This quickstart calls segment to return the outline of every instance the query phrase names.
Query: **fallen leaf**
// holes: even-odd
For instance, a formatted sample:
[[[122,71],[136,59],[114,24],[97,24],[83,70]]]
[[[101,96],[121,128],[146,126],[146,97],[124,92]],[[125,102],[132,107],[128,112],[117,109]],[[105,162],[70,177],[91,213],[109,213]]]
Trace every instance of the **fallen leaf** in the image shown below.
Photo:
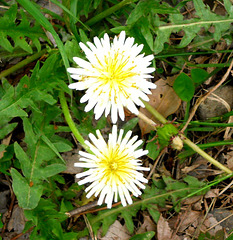
[[[80,162],[79,161],[80,155],[78,153],[77,149],[76,149],[69,151],[62,154],[63,159],[66,161],[66,165],[67,167],[65,171],[63,171],[63,173],[70,174],[76,174],[81,172],[85,169],[78,167],[74,167],[74,163]]]
[[[220,196],[219,195],[219,189],[212,189],[210,190],[206,193],[204,197],[207,198],[212,198]]]
[[[162,216],[161,214],[157,225],[157,239],[160,240],[166,240],[170,239],[177,240],[181,239],[176,235],[173,235],[173,232],[170,227],[167,221],[168,220],[165,220]]]
[[[224,155],[224,156],[227,160],[227,167],[231,169],[232,171],[233,167],[233,148],[230,148],[230,151],[225,154]]]
[[[184,219],[182,219],[182,221],[181,225],[179,229],[179,232],[184,232],[188,227],[192,225],[193,227],[197,227],[199,221],[201,216],[201,212],[199,211],[194,211],[190,210],[187,214],[184,214]]]
[[[2,140],[2,144],[8,146],[10,142],[12,135],[11,133],[10,135],[5,138]],[[1,153],[0,151],[0,159],[4,156],[4,152],[6,151],[2,151]]]
[[[182,202],[182,206],[184,203],[184,205],[188,205],[193,204],[199,201],[202,197],[203,196],[194,196],[183,200]]]
[[[156,227],[155,223],[151,220],[150,216],[143,214],[144,217],[143,224],[141,225],[136,233],[137,234],[145,233],[146,232],[151,231],[155,231]]]
[[[117,220],[109,227],[108,231],[104,237],[101,237],[101,231],[98,232],[98,239],[101,240],[126,240],[130,239],[131,236],[126,227],[126,226],[121,225],[121,223]]]
[[[165,80],[161,79],[156,82],[157,88],[152,90],[151,89],[152,94],[148,96],[150,100],[149,101],[150,105],[155,108],[158,112],[166,118],[168,116],[177,111],[181,103],[181,99],[177,96],[172,87],[175,79],[176,79],[176,76],[172,76],[174,77],[169,77]],[[153,128],[142,120],[140,118],[139,123],[139,124],[142,134],[143,135],[150,132]],[[158,123],[146,109],[141,107],[139,110],[149,118]]]
[[[26,221],[24,214],[24,210],[17,205],[16,205],[13,210],[11,217],[7,226],[7,228],[9,232],[13,230],[14,228],[14,232],[19,233],[21,233],[23,231]]]

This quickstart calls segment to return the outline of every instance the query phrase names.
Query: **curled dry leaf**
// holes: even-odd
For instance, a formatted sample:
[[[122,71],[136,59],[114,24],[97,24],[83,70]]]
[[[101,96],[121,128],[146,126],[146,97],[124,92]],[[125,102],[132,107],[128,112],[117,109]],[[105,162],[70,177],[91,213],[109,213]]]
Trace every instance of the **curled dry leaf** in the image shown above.
[[[152,107],[153,107],[161,114],[166,118],[168,116],[177,111],[181,103],[181,99],[177,96],[172,87],[175,79],[176,79],[176,76],[172,76],[174,77],[169,77],[165,80],[161,79],[156,82],[157,88],[152,90],[151,89],[152,94],[147,96],[150,98],[149,102]],[[146,134],[153,130],[153,128],[142,120],[140,118],[139,123],[139,124],[142,134],[142,135]],[[147,109],[140,107],[140,111],[155,122],[158,122],[151,116],[153,115],[146,110]]]
[[[150,216],[149,216],[145,214],[143,214],[144,218],[143,223],[139,228],[136,233],[137,234],[139,234],[151,231],[155,231],[156,227],[155,223],[151,220]]]
[[[157,239],[160,240],[169,240],[167,239],[179,240],[180,238],[176,235],[174,234],[167,221],[167,220],[162,217],[162,216],[161,214],[157,225]]]
[[[109,228],[109,229],[105,236],[101,237],[101,231],[99,231],[98,235],[98,239],[103,240],[128,240],[131,236],[128,231],[126,227],[126,226],[121,225],[121,224],[117,219]]]

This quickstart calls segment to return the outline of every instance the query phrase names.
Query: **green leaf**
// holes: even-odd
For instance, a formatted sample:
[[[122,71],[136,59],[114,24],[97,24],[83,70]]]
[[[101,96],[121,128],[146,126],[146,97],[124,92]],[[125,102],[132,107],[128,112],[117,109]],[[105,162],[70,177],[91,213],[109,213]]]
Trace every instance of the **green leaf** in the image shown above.
[[[154,231],[149,231],[144,233],[138,234],[137,234],[129,239],[130,240],[150,240],[154,237],[155,233]]]
[[[191,72],[191,76],[194,83],[196,83],[200,84],[204,82],[206,80],[207,80],[208,75],[209,75],[205,70],[201,69],[192,69]]]
[[[158,147],[158,142],[157,138],[153,140],[152,141],[152,137],[150,134],[149,140],[146,145],[146,150],[147,150],[150,152],[146,155],[149,157],[153,160],[155,160],[158,156],[160,152],[159,145]]]
[[[28,157],[27,155],[17,142],[14,143],[14,147],[15,153],[17,158],[20,162],[24,176],[29,179],[30,177],[32,168],[31,161]]]
[[[53,144],[58,151],[59,152],[65,152],[73,150],[72,149],[72,147],[68,144],[63,141],[64,142],[60,141],[58,142],[54,142]]]
[[[140,207],[141,206],[134,206],[130,209],[125,209],[125,210],[121,212],[121,216],[124,218],[126,226],[127,226],[127,228],[131,234],[134,232],[134,223],[132,217],[135,217]]]
[[[73,40],[67,41],[66,42],[64,46],[64,49],[66,53],[69,60],[70,61],[74,64],[76,64],[73,59],[73,57],[84,57],[81,54],[81,48],[79,46],[78,41],[77,43],[76,39],[71,39]]]
[[[214,26],[215,30],[212,35],[215,41],[219,41],[224,33],[228,33],[229,35],[230,30],[230,26],[233,21],[233,14],[228,12],[225,16],[218,15],[212,12],[208,6],[204,4],[203,0],[193,0],[194,6],[196,11],[195,14],[196,18],[184,20],[182,14],[178,13],[170,14],[169,18],[169,22],[164,22],[154,16],[154,22],[156,25],[155,32],[157,36],[156,36],[154,44],[154,55],[162,51],[164,47],[164,43],[169,43],[169,40],[171,33],[176,33],[182,30],[184,31],[184,35],[180,43],[177,47],[182,48],[186,47],[192,40],[199,36],[199,33],[202,27],[207,31],[209,30],[210,26]],[[232,5],[228,0],[223,3],[227,4],[225,6],[226,9],[232,9]],[[208,31],[207,34],[211,34]]]
[[[139,119],[137,118],[133,118],[131,119],[124,124],[122,128],[124,131],[126,133],[134,128],[138,123]]]
[[[170,143],[171,138],[179,133],[178,132],[178,131],[176,127],[175,127],[171,124],[167,124],[163,125],[164,126],[158,128],[157,130],[158,140],[159,143],[161,148],[163,148],[169,145]]]
[[[13,131],[14,129],[18,124],[19,123],[8,123],[4,126],[2,126],[2,128],[0,130],[0,139],[2,139],[7,135]]]
[[[20,23],[16,25],[17,5],[18,4],[13,4],[7,12],[5,12],[4,16],[0,18],[0,45],[6,50],[10,52],[12,52],[15,48],[19,47],[26,51],[26,52],[33,53],[32,48],[26,40],[26,38],[30,38],[36,47],[39,52],[41,49],[40,41],[37,39],[42,38],[45,40],[48,40],[44,32],[38,24],[34,24],[34,26],[32,27],[26,16],[26,15],[22,10],[20,11],[21,19]],[[14,47],[13,47],[8,39],[9,35],[14,43]]]
[[[58,35],[51,24],[45,16],[38,10],[37,5],[36,5],[32,2],[28,0],[17,0],[17,2],[23,6],[27,12],[31,14],[39,24],[40,24],[48,31],[52,34],[55,40],[61,55],[66,69],[69,67],[69,63],[63,44]],[[71,79],[69,74],[67,72],[67,76],[69,80],[70,83],[71,81]]]
[[[131,13],[128,18],[126,23],[128,24],[132,24],[139,20],[143,16],[148,17],[149,14],[154,14],[158,13],[161,14],[178,13],[178,10],[174,8],[163,2],[159,2],[152,0],[148,0],[144,1],[140,1]]]
[[[51,141],[44,135],[42,135],[41,138],[51,149],[53,151],[54,151],[55,154],[61,159],[63,163],[67,163],[65,161],[60,154],[57,149]]]
[[[103,219],[102,231],[103,236],[106,235],[107,232],[110,226],[116,221],[117,217],[118,214],[113,215],[115,214],[112,215],[107,217]]]
[[[23,120],[23,124],[25,135],[25,139],[23,140],[27,143],[28,149],[32,157],[34,155],[37,143],[38,140],[40,136],[37,135],[39,134],[35,134],[31,123],[30,122],[28,118],[24,118]]]
[[[66,170],[66,166],[63,164],[52,164],[48,166],[47,166],[41,170],[41,172],[42,176],[46,179],[47,178],[57,174],[65,170]]]
[[[195,89],[194,84],[191,78],[186,75],[186,74],[182,72],[175,80],[173,87],[176,94],[182,99],[180,100],[186,101],[190,101],[194,95]]]
[[[35,185],[29,186],[29,184],[27,181],[16,169],[12,168],[11,170],[11,174],[13,179],[13,184],[12,184],[14,192],[18,200],[19,206],[24,209],[28,209],[29,210],[34,208],[37,206],[43,191],[43,186],[41,185]],[[32,184],[34,183],[29,183]]]

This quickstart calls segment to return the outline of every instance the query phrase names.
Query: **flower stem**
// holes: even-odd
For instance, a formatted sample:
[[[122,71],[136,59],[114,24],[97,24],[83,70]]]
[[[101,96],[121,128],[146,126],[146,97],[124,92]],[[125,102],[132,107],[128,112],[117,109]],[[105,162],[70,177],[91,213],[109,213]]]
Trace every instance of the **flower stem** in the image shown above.
[[[70,114],[66,100],[64,93],[65,92],[60,91],[59,96],[62,109],[64,115],[67,123],[71,130],[74,135],[84,149],[90,153],[91,153],[90,149],[89,148],[85,143],[85,141],[82,136],[79,132],[74,123]]]
[[[159,121],[163,124],[166,124],[167,123],[167,119],[165,118],[155,109],[147,102],[146,102],[141,99],[141,100],[145,106],[148,111]]]
[[[20,69],[26,65],[34,61],[44,55],[47,51],[47,49],[44,49],[40,51],[21,61],[10,68],[5,70],[0,73],[0,78],[5,77],[14,72]]]
[[[232,172],[232,171],[220,163],[205,152],[201,149],[195,144],[190,140],[187,138],[182,134],[180,135],[182,140],[185,144],[186,144],[192,149],[196,152],[198,153],[204,158],[209,161],[209,162],[225,172],[229,174],[233,173]]]
[[[90,19],[86,22],[85,23],[86,25],[91,26],[105,18],[115,12],[120,9],[124,6],[128,4],[130,4],[138,0],[124,0],[122,1],[121,1],[117,4],[110,8],[104,11]]]
[[[220,163],[205,152],[190,140],[182,134],[179,134],[180,137],[182,141],[186,144],[192,149],[199,154],[204,158],[210,162],[212,164],[225,172],[229,174],[233,173],[232,172],[231,170]],[[147,102],[143,102],[147,110],[158,120],[163,124],[166,124],[167,122],[167,120],[155,109]],[[155,126],[153,125],[152,125],[153,127]]]

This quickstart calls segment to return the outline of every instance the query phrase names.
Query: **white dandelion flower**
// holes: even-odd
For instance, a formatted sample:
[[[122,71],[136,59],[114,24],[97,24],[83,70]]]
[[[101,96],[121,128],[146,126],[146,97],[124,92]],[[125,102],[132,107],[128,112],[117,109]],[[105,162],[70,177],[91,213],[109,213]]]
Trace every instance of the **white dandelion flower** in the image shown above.
[[[117,202],[119,196],[120,199],[123,206],[128,204],[132,204],[132,199],[130,195],[130,191],[136,197],[142,194],[139,188],[143,189],[146,187],[142,184],[148,182],[148,181],[140,171],[149,171],[150,168],[142,167],[142,162],[139,158],[149,152],[147,150],[137,149],[142,143],[142,139],[137,141],[138,136],[135,136],[130,139],[132,131],[127,132],[123,138],[123,132],[122,128],[117,136],[117,128],[115,124],[112,129],[112,133],[110,133],[108,142],[105,142],[99,130],[96,131],[97,137],[92,134],[88,134],[92,142],[86,141],[85,142],[90,148],[93,154],[88,153],[81,151],[78,153],[81,155],[80,162],[73,164],[77,167],[90,168],[86,171],[78,174],[75,176],[78,178],[86,177],[78,182],[79,185],[90,183],[90,184],[85,190],[87,193],[86,197],[90,198],[93,194],[96,198],[99,194],[98,204],[101,205],[104,201],[109,209],[112,207],[112,201]]]
[[[150,89],[156,88],[156,85],[146,80],[153,77],[150,74],[156,69],[150,66],[153,59],[153,55],[144,56],[144,53],[140,54],[143,48],[143,45],[134,44],[134,38],[130,37],[126,38],[126,34],[123,30],[118,37],[116,35],[111,44],[108,34],[105,34],[101,40],[97,37],[94,38],[94,44],[87,42],[88,47],[82,43],[79,44],[86,55],[87,61],[74,56],[74,60],[80,68],[68,68],[67,70],[73,79],[79,80],[78,82],[70,84],[68,88],[79,90],[86,90],[85,95],[79,100],[83,103],[89,101],[84,110],[87,112],[94,108],[95,118],[99,119],[104,112],[106,117],[111,112],[111,118],[113,123],[117,122],[118,114],[123,121],[125,116],[123,107],[127,108],[133,113],[137,115],[139,113],[136,105],[144,107],[144,105],[140,99],[145,101],[149,101],[147,94],[151,94]]]

